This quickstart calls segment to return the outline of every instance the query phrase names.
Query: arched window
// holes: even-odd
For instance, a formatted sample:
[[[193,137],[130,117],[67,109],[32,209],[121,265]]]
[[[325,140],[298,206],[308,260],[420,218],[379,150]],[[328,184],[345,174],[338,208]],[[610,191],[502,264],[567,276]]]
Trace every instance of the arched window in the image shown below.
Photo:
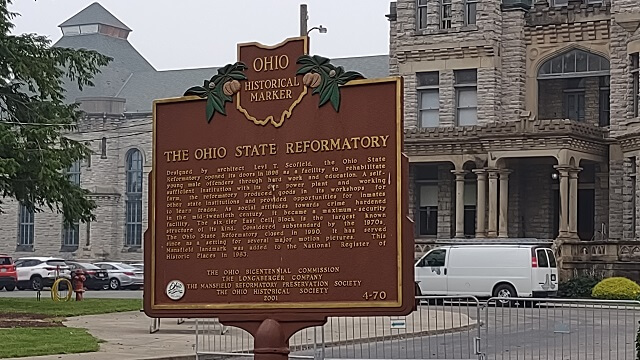
[[[132,149],[127,152],[126,157],[126,187],[125,191],[126,221],[126,246],[133,247],[140,247],[142,244],[142,200],[143,178],[143,160],[141,152],[137,149]]]
[[[609,126],[609,83],[610,61],[604,57],[588,51],[579,49],[571,49],[545,61],[539,69],[537,74],[538,84],[538,118],[543,120],[554,119],[567,119],[578,121],[597,126]]]
[[[539,79],[558,77],[559,78],[594,76],[605,75],[609,75],[610,62],[605,58],[596,54],[577,49],[574,49],[557,56],[543,63],[539,70],[538,75]]]

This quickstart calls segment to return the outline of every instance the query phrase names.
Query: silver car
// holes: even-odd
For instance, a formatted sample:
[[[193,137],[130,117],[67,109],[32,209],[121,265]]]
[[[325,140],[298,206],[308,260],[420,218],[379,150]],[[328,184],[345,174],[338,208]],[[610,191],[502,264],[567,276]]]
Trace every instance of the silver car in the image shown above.
[[[144,282],[143,271],[137,268],[127,264],[116,262],[100,262],[93,264],[108,271],[109,279],[108,288],[112,290],[117,290],[122,288],[126,288],[136,290],[141,288]]]

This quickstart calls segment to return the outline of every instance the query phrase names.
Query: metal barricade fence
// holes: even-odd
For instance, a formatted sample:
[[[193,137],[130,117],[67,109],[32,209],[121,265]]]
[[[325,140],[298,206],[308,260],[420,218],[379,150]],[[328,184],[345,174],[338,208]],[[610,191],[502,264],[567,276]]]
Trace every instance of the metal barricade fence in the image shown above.
[[[575,300],[569,299],[492,298],[482,304],[474,297],[423,297],[416,298],[420,303],[415,312],[403,317],[330,317],[324,326],[305,329],[295,334],[290,340],[291,358],[308,359],[463,359],[498,360],[635,360],[635,342],[640,316],[640,301]],[[233,327],[223,327],[215,318],[196,321],[196,353],[198,359],[229,357],[252,358],[253,338],[246,331]]]
[[[482,334],[483,350],[487,360],[507,359],[530,360],[624,360],[636,360],[635,343],[640,315],[640,301],[581,300],[567,299],[537,299],[509,298],[492,298],[487,301],[485,311],[485,326]]]
[[[481,305],[477,298],[469,296],[459,297],[420,297],[416,298],[420,303],[417,310],[406,316],[398,317],[337,317],[329,318],[324,326],[305,329],[294,334],[290,340],[290,358],[308,359],[312,358],[321,359],[339,358],[354,359],[478,359],[480,351],[480,333]],[[211,357],[252,357],[253,337],[245,331],[234,327],[223,327],[215,318],[196,321],[196,354],[198,359],[207,359]]]

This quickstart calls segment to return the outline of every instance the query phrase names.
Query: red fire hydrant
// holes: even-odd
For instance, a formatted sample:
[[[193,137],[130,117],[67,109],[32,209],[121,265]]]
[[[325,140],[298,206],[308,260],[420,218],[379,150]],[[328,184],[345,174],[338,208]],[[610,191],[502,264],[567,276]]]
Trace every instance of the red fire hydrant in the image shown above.
[[[81,270],[77,270],[72,278],[74,290],[76,294],[76,301],[81,301],[83,300],[84,288],[84,282],[86,278],[83,271]]]

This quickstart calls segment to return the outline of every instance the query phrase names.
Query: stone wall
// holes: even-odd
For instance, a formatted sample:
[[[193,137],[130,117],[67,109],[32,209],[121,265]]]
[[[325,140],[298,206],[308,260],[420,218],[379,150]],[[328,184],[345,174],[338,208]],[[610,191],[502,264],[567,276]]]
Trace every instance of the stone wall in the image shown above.
[[[567,118],[567,105],[565,100],[567,95],[564,90],[568,90],[570,85],[568,79],[554,79],[550,80],[544,80],[538,81],[538,117],[541,119],[562,119]],[[599,108],[600,81],[598,77],[588,77],[583,79],[582,84],[584,90],[585,114],[584,122],[595,126],[599,126],[599,119],[600,115]]]
[[[507,120],[516,118],[525,109],[526,77],[526,44],[524,30],[525,21],[524,18],[524,11],[520,9],[514,9],[502,12],[502,19],[503,25],[502,30],[501,53],[501,104],[500,119]]]
[[[523,196],[520,185],[522,181],[522,166],[509,166],[512,172],[509,176],[509,181],[508,192],[509,196],[508,203],[508,233],[509,237],[522,237],[522,228],[526,219],[521,215],[522,211],[521,207],[521,200]]]
[[[405,128],[418,127],[418,99],[416,95],[416,73],[424,71],[439,71],[440,111],[440,126],[455,126],[456,102],[454,84],[454,69],[478,69],[478,124],[499,120],[500,114],[501,87],[499,66],[495,66],[495,54],[499,52],[498,45],[502,31],[501,27],[502,19],[499,0],[479,2],[477,6],[477,24],[464,25],[464,0],[452,0],[452,29],[440,29],[440,5],[438,0],[429,0],[428,5],[428,26],[424,29],[417,29],[416,22],[416,0],[398,0],[397,5],[397,19],[390,24],[390,74],[405,76]]]
[[[543,119],[556,119],[565,118],[565,113],[563,110],[563,101],[564,95],[563,90],[565,85],[565,80],[561,79],[554,79],[552,80],[544,80],[538,82],[538,118]]]
[[[602,227],[604,223],[605,231],[608,231],[609,211],[609,181],[607,172],[608,168],[606,165],[600,165],[596,167],[597,174],[596,172],[594,187],[595,186],[594,196],[595,208],[594,231],[602,231]],[[605,235],[601,233],[595,233],[596,239],[603,239]]]
[[[609,222],[608,220],[609,228],[608,238],[612,240],[619,240],[623,238],[622,224],[623,222],[623,185],[624,172],[623,157],[619,145],[612,145],[610,148],[609,171]]]
[[[553,237],[553,210],[554,202],[552,196],[552,181],[550,177],[552,170],[551,165],[533,164],[522,163],[520,170],[527,173],[520,178],[519,184],[521,191],[521,202],[524,206],[521,209],[522,218],[524,218],[522,236],[527,238],[550,239]]]
[[[439,188],[438,197],[438,225],[437,238],[451,238],[455,233],[454,227],[455,223],[454,201],[455,191],[454,177],[450,170],[454,170],[452,164],[442,164],[438,166],[438,184]]]
[[[622,228],[622,239],[635,239],[635,231],[634,227],[635,221],[635,207],[633,202],[633,198],[635,195],[635,189],[634,187],[636,171],[635,172],[636,161],[635,157],[625,157],[623,161],[623,176],[622,178],[623,182],[622,193],[623,205]]]
[[[500,120],[501,95],[500,86],[500,68],[479,68],[477,74],[477,100],[478,108],[477,113],[479,125],[491,123]],[[510,119],[515,120],[515,116]]]
[[[599,120],[600,114],[599,110],[600,106],[600,98],[599,94],[600,90],[600,82],[599,78],[595,77],[590,77],[585,79],[585,123],[591,124],[595,126],[599,126]]]
[[[151,169],[151,118],[147,115],[130,118],[122,116],[103,116],[88,115],[78,126],[78,132],[68,135],[73,138],[87,143],[94,152],[90,160],[81,162],[80,186],[91,191],[91,197],[98,206],[95,212],[96,220],[88,224],[79,224],[79,245],[77,249],[63,249],[62,215],[47,210],[35,214],[34,237],[34,247],[26,251],[18,251],[18,205],[14,200],[6,199],[2,209],[6,212],[0,216],[0,228],[7,231],[0,232],[0,253],[8,253],[15,257],[38,256],[58,256],[68,259],[80,258],[88,261],[99,260],[142,260],[142,248],[126,248],[125,243],[125,183],[125,158],[128,150],[135,148],[142,152],[144,160],[143,191],[143,232],[147,227],[147,197],[148,175]],[[102,156],[102,137],[107,138],[106,156]]]
[[[451,70],[442,70],[439,77],[440,81],[439,89],[440,99],[440,111],[439,109],[440,123],[441,127],[455,126],[456,122],[456,108],[455,110],[456,103],[454,85],[454,72]],[[406,104],[407,105],[413,106],[413,113],[417,107],[417,104],[410,104],[408,100]],[[415,88],[413,90],[415,93]]]

